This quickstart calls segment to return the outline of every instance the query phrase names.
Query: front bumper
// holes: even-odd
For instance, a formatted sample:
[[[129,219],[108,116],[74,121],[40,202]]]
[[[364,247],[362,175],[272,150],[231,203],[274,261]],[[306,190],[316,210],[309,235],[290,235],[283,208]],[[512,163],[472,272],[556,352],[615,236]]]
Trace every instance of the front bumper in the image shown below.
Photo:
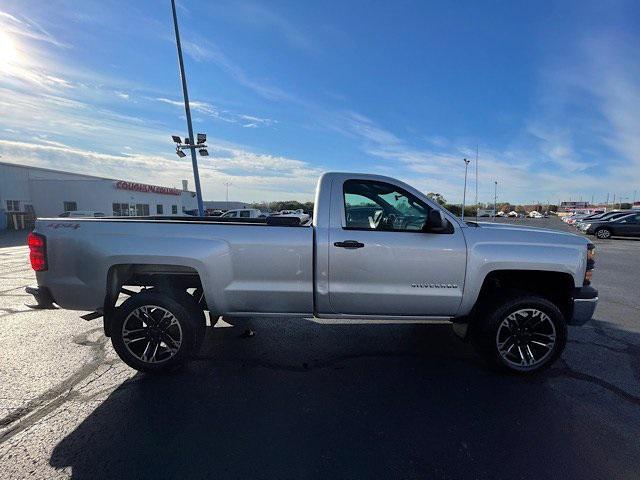
[[[574,289],[573,296],[573,310],[569,325],[582,326],[591,319],[595,311],[598,301],[598,291],[590,286],[586,286]]]

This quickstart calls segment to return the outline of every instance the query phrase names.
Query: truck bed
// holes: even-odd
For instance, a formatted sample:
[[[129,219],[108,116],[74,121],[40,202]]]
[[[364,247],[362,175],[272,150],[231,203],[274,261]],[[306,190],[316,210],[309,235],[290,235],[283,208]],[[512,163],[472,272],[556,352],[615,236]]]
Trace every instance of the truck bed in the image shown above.
[[[147,269],[157,267],[159,271],[177,267],[188,270],[199,277],[210,309],[227,313],[276,312],[312,312],[313,305],[313,228],[293,224],[291,217],[281,217],[273,223],[267,219],[245,219],[231,222],[194,217],[103,217],[99,218],[54,218],[37,220],[35,231],[45,236],[47,245],[48,271],[37,272],[38,284],[48,288],[57,304],[64,308],[79,310],[94,310],[102,308],[109,279],[115,269],[128,265],[143,266]]]

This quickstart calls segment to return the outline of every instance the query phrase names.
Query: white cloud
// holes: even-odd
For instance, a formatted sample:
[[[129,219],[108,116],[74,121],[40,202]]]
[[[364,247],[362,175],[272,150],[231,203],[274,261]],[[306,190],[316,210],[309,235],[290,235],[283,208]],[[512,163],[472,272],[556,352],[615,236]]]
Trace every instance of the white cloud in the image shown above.
[[[221,144],[212,139],[209,143],[210,158],[199,158],[199,167],[204,197],[208,199],[221,199],[222,184],[230,180],[241,194],[241,199],[247,201],[293,199],[312,200],[314,187],[321,170],[302,161],[283,157],[251,152],[240,147]],[[24,165],[30,165],[94,175],[170,186],[178,184],[181,178],[192,179],[191,162],[163,154],[140,153],[129,150],[119,154],[110,154],[74,147],[55,141],[27,142],[12,140],[0,140],[0,150],[4,160]]]
[[[241,114],[230,111],[226,109],[220,109],[207,102],[197,101],[190,100],[189,105],[192,110],[222,121],[229,123],[241,123],[243,127],[248,127],[271,126],[278,122],[269,118],[264,118],[251,115]],[[184,102],[163,97],[158,97],[153,99],[158,102],[170,105],[184,110]]]
[[[33,19],[23,15],[19,18],[16,16],[4,11],[0,11],[0,29],[7,34],[16,35],[24,38],[46,43],[62,48],[71,48],[71,45],[56,38],[46,30],[37,22]]]
[[[230,60],[217,46],[205,39],[194,35],[193,40],[183,40],[182,45],[185,53],[198,62],[211,62],[215,64],[233,78],[240,84],[248,88],[257,94],[269,100],[295,100],[292,95],[279,88],[253,79],[248,76],[243,68]]]

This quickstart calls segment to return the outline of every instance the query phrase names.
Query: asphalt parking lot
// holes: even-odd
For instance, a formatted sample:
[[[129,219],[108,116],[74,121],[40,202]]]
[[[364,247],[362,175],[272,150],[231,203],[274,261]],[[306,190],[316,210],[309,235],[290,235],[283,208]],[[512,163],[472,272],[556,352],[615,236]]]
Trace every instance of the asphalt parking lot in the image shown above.
[[[29,310],[24,287],[35,282],[20,235],[0,236],[0,477],[5,478],[297,478],[588,479],[638,479],[640,465],[640,240],[597,240],[597,264],[593,284],[601,293],[595,320],[582,327],[570,327],[569,342],[561,360],[544,374],[525,379],[493,372],[445,326],[321,325],[302,319],[245,320],[233,326],[211,328],[199,357],[180,371],[161,378],[134,372],[118,360],[103,333],[100,321],[84,322],[78,312]],[[545,227],[571,230],[557,219],[512,221]],[[242,338],[247,325],[257,332],[253,338]]]

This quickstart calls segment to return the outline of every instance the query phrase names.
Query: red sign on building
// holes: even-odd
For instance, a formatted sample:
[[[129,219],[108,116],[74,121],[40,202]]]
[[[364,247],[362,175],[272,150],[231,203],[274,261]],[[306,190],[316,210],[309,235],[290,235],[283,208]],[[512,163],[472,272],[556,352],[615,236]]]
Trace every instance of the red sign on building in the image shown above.
[[[122,181],[117,181],[114,186],[118,189],[126,190],[149,193],[154,193],[168,195],[173,195],[177,196],[181,194],[181,190],[174,188],[151,185],[144,184],[132,182]]]

